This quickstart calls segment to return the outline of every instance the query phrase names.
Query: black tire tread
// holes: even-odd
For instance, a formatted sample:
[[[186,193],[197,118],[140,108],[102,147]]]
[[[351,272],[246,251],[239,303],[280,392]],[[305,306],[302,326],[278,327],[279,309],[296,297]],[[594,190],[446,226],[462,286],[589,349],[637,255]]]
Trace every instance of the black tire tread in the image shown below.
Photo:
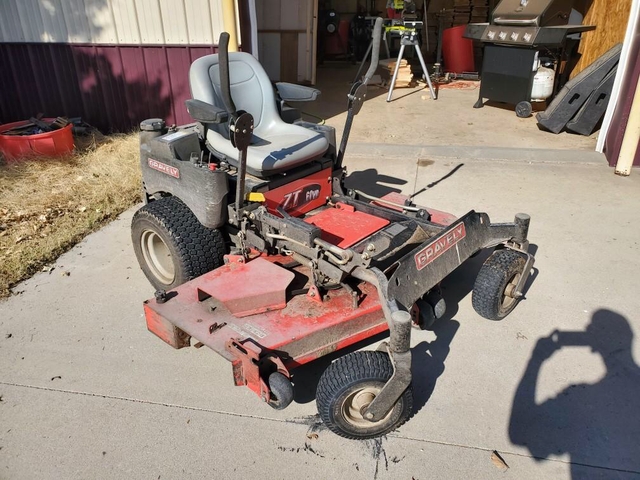
[[[223,257],[226,252],[225,242],[222,234],[219,230],[208,228],[202,225],[193,213],[179,198],[170,196],[149,203],[135,213],[132,220],[132,232],[137,222],[145,219],[165,230],[178,253],[180,268],[176,275],[178,282],[182,283],[195,278],[216,268],[223,264]],[[154,287],[158,288],[152,278],[147,275]],[[138,241],[134,237],[133,242]]]
[[[328,367],[322,375],[317,388],[316,400],[318,411],[325,425],[333,432],[343,437],[351,439],[361,439],[366,437],[350,435],[340,429],[331,421],[330,410],[333,397],[347,385],[359,380],[382,379],[388,380],[393,375],[393,366],[387,353],[376,351],[356,351],[339,358]],[[392,431],[398,428],[407,421],[413,410],[413,397],[410,385],[401,398],[407,403],[405,410],[397,423],[389,430]]]
[[[499,315],[499,307],[504,287],[514,273],[522,272],[525,262],[523,255],[512,250],[497,250],[486,260],[479,272],[474,285],[472,293],[472,305],[476,312],[483,317],[492,320],[500,320],[507,315]]]

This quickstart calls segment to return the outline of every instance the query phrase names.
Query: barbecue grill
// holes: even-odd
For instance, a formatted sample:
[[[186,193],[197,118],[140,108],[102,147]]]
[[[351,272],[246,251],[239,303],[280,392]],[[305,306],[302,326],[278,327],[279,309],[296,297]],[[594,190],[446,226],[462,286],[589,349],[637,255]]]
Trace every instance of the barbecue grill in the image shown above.
[[[541,66],[553,69],[556,73],[554,86],[551,95],[555,94],[562,85],[560,74],[563,64],[569,60],[576,48],[578,40],[568,38],[569,35],[595,30],[595,26],[569,24],[572,11],[573,0],[502,0],[491,13],[490,23],[468,24],[464,37],[480,41],[484,44],[484,52],[479,100],[473,107],[482,108],[485,98],[492,100],[516,105],[516,115],[523,117],[531,115],[531,94],[535,76]]]

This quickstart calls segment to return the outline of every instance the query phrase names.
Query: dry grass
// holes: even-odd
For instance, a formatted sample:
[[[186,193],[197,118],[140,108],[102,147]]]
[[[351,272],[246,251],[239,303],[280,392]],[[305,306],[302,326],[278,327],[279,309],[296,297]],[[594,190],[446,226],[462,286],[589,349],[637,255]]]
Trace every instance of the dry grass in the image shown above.
[[[140,200],[140,173],[137,134],[107,136],[91,142],[73,155],[57,159],[41,158],[12,163],[0,164],[0,297],[9,295],[11,286],[40,270],[74,245],[89,233],[97,229]]]

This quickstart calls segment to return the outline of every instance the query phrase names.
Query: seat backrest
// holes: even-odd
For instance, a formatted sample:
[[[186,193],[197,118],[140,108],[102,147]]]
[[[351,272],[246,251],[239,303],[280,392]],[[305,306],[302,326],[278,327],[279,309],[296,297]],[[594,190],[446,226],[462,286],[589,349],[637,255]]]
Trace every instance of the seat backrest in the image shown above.
[[[230,84],[232,98],[237,110],[244,110],[253,115],[256,134],[260,131],[260,127],[265,127],[270,123],[279,120],[273,87],[266,73],[260,63],[251,54],[240,52],[230,52],[229,57]],[[221,97],[219,59],[217,53],[199,58],[190,66],[189,77],[192,98],[199,100],[224,108],[224,104]],[[219,133],[223,133],[223,129],[219,129]]]

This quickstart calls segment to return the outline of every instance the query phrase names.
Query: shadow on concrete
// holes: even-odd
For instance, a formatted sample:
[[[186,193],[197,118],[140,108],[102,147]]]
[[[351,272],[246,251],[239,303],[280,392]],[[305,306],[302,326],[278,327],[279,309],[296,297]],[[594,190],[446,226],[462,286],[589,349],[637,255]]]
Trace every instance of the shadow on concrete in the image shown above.
[[[445,369],[444,363],[450,351],[450,345],[461,323],[454,319],[458,312],[460,302],[472,292],[478,272],[488,257],[493,253],[493,249],[484,249],[464,263],[441,282],[440,291],[447,305],[444,317],[437,321],[432,329],[436,336],[435,340],[431,342],[424,341],[412,348],[412,363],[414,398],[414,414],[424,407],[434,391],[437,379],[442,375]],[[536,279],[538,270],[534,269],[527,282],[524,289],[525,294]],[[531,245],[529,250],[534,256],[537,250],[537,245]]]
[[[418,190],[409,197],[414,198],[427,190],[432,188],[453,175],[461,168],[464,166],[464,162],[456,166],[449,172],[440,178],[430,183]],[[418,166],[427,166],[425,165],[420,165],[420,162],[425,160],[418,160]],[[434,161],[428,161],[433,162]]]
[[[455,320],[447,320],[445,321],[441,319],[434,324],[433,332],[436,336],[435,340],[430,342],[426,341],[421,342],[412,348],[412,357],[413,413],[414,414],[418,413],[427,403],[434,391],[438,379],[445,371],[445,361],[450,351],[450,345],[461,324]]]
[[[538,460],[548,459],[551,455],[570,454],[572,478],[618,478],[628,473],[640,474],[640,368],[635,362],[632,355],[633,333],[628,320],[623,316],[611,310],[601,309],[593,314],[591,322],[585,331],[557,331],[548,337],[539,339],[534,348],[531,358],[514,397],[508,435],[513,443],[527,447],[532,456]],[[607,370],[603,379],[593,384],[572,384],[555,397],[540,403],[536,403],[536,388],[541,367],[555,352],[572,347],[587,347],[601,356]],[[595,467],[602,470],[598,472],[586,467]]]
[[[413,95],[421,93],[430,97],[430,92],[427,83],[419,83],[417,86],[411,89],[403,88],[394,89],[391,100],[388,103],[392,103]],[[439,91],[435,84],[434,86],[434,91],[436,95],[436,100]],[[389,91],[384,91],[385,95],[387,95]],[[399,92],[405,92],[401,94]]]
[[[397,185],[404,185],[408,183],[406,180],[391,176],[381,174],[374,168],[364,170],[356,171],[349,174],[345,179],[345,186],[349,189],[357,189],[362,191],[367,194],[378,197],[381,197],[390,193],[400,193],[401,189],[384,184]]]

